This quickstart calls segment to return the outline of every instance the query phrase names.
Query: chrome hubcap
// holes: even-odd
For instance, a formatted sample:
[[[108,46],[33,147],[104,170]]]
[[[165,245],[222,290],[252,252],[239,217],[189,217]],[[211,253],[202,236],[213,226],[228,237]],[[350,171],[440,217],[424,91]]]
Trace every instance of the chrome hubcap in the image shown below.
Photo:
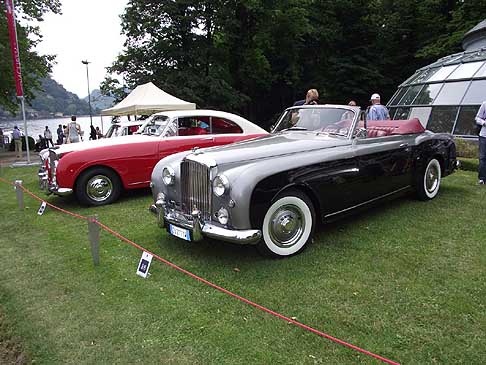
[[[286,205],[281,207],[273,213],[269,223],[269,233],[274,243],[280,247],[290,247],[297,243],[301,238],[304,231],[305,223],[304,213],[298,207],[291,205]]]
[[[95,201],[100,202],[105,200],[112,194],[113,190],[113,185],[111,180],[107,177],[103,175],[96,175],[89,179],[86,189],[88,197]]]
[[[433,193],[436,189],[438,185],[439,181],[439,173],[438,166],[435,164],[430,164],[427,169],[426,174],[425,183],[425,187],[428,193]]]

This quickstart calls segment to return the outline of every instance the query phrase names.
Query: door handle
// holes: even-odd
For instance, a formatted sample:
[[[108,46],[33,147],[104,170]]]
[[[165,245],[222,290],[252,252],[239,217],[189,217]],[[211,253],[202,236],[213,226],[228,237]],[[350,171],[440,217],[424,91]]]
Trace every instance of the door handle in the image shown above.
[[[409,144],[407,143],[403,143],[398,146],[401,148],[405,148],[409,147]]]
[[[214,141],[214,137],[205,137],[201,139],[205,140],[209,140]]]

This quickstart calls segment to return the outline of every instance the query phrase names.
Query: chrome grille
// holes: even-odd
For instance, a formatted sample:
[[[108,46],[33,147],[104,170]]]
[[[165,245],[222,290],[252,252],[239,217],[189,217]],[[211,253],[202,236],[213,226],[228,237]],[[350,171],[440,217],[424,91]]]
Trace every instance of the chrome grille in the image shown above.
[[[57,182],[56,181],[56,165],[57,155],[55,151],[51,150],[49,150],[49,159],[48,157],[49,165],[49,181],[53,183]]]
[[[181,190],[182,208],[183,212],[189,214],[196,208],[201,212],[201,218],[205,220],[210,220],[211,216],[211,188],[209,171],[208,167],[200,163],[188,160],[184,160],[181,165]]]

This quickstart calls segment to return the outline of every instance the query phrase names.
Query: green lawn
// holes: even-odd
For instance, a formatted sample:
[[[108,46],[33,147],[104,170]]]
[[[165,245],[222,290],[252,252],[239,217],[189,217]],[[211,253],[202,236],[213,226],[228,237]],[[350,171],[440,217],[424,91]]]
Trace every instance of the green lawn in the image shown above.
[[[198,275],[267,307],[360,347],[404,364],[482,364],[486,362],[486,188],[477,186],[475,172],[459,171],[445,179],[438,197],[430,202],[419,202],[410,197],[404,197],[319,229],[315,242],[300,255],[280,260],[261,258],[253,247],[241,247],[218,242],[186,243],[160,230],[148,210],[152,198],[145,192],[130,194],[114,205],[97,208],[81,208],[74,200],[50,196],[47,201],[83,215],[98,215],[101,221],[151,251]],[[0,339],[8,338],[21,345],[28,358],[39,364],[165,363],[182,364],[378,364],[376,360],[303,330],[238,301],[154,260],[147,280],[135,275],[141,252],[105,232],[101,233],[100,266],[94,268],[90,254],[86,223],[48,208],[43,216],[36,215],[40,203],[27,196],[25,211],[18,210],[14,189],[0,182]],[[37,193],[36,168],[6,169],[2,177],[10,181],[21,178],[28,189]]]

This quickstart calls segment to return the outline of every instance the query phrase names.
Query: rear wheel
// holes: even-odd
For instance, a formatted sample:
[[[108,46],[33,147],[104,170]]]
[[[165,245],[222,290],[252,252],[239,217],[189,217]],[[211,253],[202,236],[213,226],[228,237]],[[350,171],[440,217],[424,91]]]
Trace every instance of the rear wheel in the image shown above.
[[[122,190],[121,182],[117,174],[105,167],[96,167],[83,172],[76,183],[75,192],[77,197],[81,204],[85,205],[98,206],[109,204],[117,200]]]
[[[441,167],[439,161],[435,158],[430,158],[417,177],[415,189],[417,194],[417,197],[421,200],[431,200],[438,194],[440,186],[441,178]]]
[[[284,257],[296,254],[302,251],[311,240],[315,225],[315,212],[311,201],[305,194],[299,191],[290,191],[278,197],[268,210],[265,215],[262,228],[263,238],[259,243],[257,247],[261,253],[275,257]]]

